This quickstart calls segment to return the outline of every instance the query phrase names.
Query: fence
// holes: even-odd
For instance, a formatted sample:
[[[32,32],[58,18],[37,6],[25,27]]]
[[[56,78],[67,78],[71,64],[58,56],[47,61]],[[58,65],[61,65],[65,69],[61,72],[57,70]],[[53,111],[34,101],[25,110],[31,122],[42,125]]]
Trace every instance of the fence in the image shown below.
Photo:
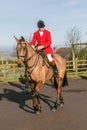
[[[79,60],[76,58],[74,62],[72,61],[66,61],[67,66],[66,70],[67,69],[68,76],[69,75],[76,75],[83,74],[87,74],[87,60]]]
[[[7,64],[0,64],[0,81],[13,81],[11,80],[15,81],[16,80],[17,81],[20,77],[20,76],[24,75],[25,70],[24,66],[21,68],[19,68],[18,69],[17,64],[5,63]],[[74,63],[74,64],[73,66],[73,61],[66,61],[67,67],[66,68],[68,76],[76,75],[83,74],[87,74],[87,60],[78,60],[77,57]]]
[[[24,67],[20,68],[18,68],[17,64],[0,64],[0,81],[18,81],[20,77],[20,76],[24,75],[25,70]]]

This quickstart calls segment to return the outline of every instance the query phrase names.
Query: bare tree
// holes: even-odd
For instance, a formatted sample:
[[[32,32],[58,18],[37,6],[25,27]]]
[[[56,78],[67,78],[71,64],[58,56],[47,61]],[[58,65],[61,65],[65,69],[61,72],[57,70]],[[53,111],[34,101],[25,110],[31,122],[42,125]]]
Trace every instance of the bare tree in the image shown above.
[[[77,52],[77,46],[74,46],[76,45],[74,44],[79,42],[80,44],[81,40],[81,31],[75,26],[67,31],[65,36],[66,42],[65,41],[66,46],[71,48],[72,55],[73,63],[73,69],[75,69],[75,56]]]
[[[66,33],[65,37],[66,41],[65,40],[66,44],[65,42],[66,46],[71,47],[73,46],[71,45],[79,42],[81,42],[81,37],[82,39],[81,32],[75,25],[74,27],[69,29]]]

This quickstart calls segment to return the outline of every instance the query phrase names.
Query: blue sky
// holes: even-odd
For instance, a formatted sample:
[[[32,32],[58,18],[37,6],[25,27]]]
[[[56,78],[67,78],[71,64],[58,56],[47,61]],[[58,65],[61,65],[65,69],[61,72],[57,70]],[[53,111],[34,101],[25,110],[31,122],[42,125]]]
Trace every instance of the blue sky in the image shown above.
[[[71,0],[73,1],[67,0],[0,0],[0,48],[3,47],[10,47],[14,48],[15,45],[16,47],[16,42],[13,36],[15,35],[16,37],[20,38],[21,35],[25,37],[26,40],[29,40],[33,32],[37,30],[37,21],[39,20],[43,20],[45,23],[47,29],[51,31],[53,46],[58,46],[56,47],[65,46],[65,39],[66,31],[75,26],[81,31],[82,37],[82,42],[86,42],[87,40],[87,1],[85,0]]]

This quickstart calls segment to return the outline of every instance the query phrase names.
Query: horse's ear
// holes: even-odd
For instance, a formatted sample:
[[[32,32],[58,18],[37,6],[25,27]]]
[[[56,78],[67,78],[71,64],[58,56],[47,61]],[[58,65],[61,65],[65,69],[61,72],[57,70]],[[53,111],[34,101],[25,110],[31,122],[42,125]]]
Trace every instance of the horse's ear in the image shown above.
[[[19,39],[14,36],[15,39],[18,43],[19,41]]]
[[[24,41],[25,41],[24,37],[22,36],[21,35],[21,40]]]

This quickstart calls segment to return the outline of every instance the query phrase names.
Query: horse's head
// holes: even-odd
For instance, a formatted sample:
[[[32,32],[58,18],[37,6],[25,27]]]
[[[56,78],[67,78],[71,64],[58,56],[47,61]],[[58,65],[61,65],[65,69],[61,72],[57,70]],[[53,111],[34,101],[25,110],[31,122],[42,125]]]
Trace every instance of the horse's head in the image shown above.
[[[16,47],[18,60],[18,66],[21,67],[21,66],[24,62],[26,58],[27,49],[26,48],[26,44],[27,44],[24,38],[22,36],[21,39],[19,39],[14,36],[17,42],[17,46]]]

